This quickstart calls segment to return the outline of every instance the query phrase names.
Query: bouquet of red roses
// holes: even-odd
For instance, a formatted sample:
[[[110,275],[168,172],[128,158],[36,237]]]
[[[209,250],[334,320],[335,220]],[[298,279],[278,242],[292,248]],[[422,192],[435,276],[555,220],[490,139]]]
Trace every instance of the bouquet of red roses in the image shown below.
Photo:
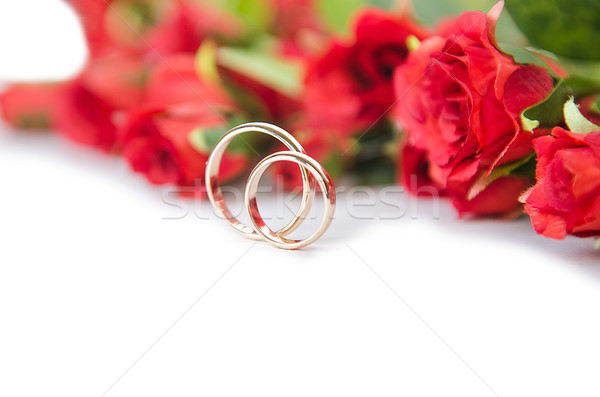
[[[582,1],[549,0],[542,3],[531,0],[507,0],[508,11],[523,33],[510,45],[497,40],[496,27],[505,3],[499,2],[487,13],[475,11],[443,19],[432,27],[419,23],[408,5],[386,8],[367,6],[354,10],[341,0],[230,0],[219,2],[192,0],[68,0],[81,19],[90,55],[85,68],[69,81],[10,85],[0,96],[1,113],[5,122],[17,129],[51,129],[71,140],[120,156],[150,182],[191,188],[202,186],[206,160],[214,143],[228,127],[250,120],[270,121],[293,131],[308,153],[323,163],[334,178],[351,174],[367,184],[401,182],[414,194],[433,191],[450,199],[461,215],[512,217],[525,211],[539,234],[559,239],[569,235],[600,238],[600,54],[600,5]],[[223,176],[232,179],[242,174],[256,153],[244,142],[236,142],[223,160]],[[299,184],[299,174],[280,168],[289,184]],[[267,144],[259,140],[251,146],[260,148]],[[352,31],[345,32],[348,16]]]

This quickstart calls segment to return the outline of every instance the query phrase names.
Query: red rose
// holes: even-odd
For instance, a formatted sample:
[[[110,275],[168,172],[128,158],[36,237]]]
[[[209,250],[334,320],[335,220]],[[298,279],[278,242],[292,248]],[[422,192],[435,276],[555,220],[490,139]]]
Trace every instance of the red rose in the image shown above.
[[[223,120],[213,117],[206,117],[206,113],[201,110],[202,105],[198,103],[157,106],[146,106],[130,112],[121,130],[121,141],[124,147],[123,155],[129,163],[134,171],[141,173],[153,184],[169,184],[181,186],[201,186],[204,179],[205,166],[208,159],[210,148],[205,151],[201,151],[192,145],[190,137],[192,131],[199,130],[203,133],[216,129],[226,131],[229,127]],[[247,160],[245,156],[226,154],[223,159],[223,168],[220,176],[225,180],[238,175],[247,167]]]
[[[160,130],[155,120],[161,118],[169,118],[168,114],[164,113],[164,109],[150,107],[130,112],[122,130],[125,137],[123,155],[134,171],[141,173],[153,184],[165,184],[169,183],[176,184],[183,183],[185,178],[183,170],[176,145],[163,135],[164,131]],[[183,151],[192,154],[192,160],[199,155],[190,147],[184,145]],[[193,168],[194,161],[186,167]],[[182,135],[188,134],[189,130],[185,130]],[[196,168],[200,168],[200,164],[196,164]],[[202,171],[197,171],[198,176]],[[185,143],[182,138],[181,143]],[[189,174],[193,174],[192,170]]]
[[[204,39],[213,36],[225,37],[229,39],[241,37],[242,32],[241,25],[233,18],[223,12],[190,0],[177,0],[171,1],[152,0],[68,0],[80,17],[92,58],[97,58],[125,50],[142,52],[148,54],[154,59],[181,52],[195,53]]]
[[[587,134],[573,133],[558,127],[552,131],[553,136],[540,137],[533,142],[538,156],[537,175],[537,184],[521,197],[525,204],[525,211],[531,218],[534,228],[538,233],[551,238],[562,239],[568,234],[581,237],[600,236],[600,131]]]
[[[317,5],[315,0],[271,0],[271,4],[275,12],[276,18],[275,33],[278,37],[282,37],[286,38],[295,35],[305,29],[320,30],[321,28],[316,8]]]
[[[145,86],[148,72],[148,67],[146,63],[139,55],[133,53],[119,52],[99,58],[91,60],[81,74],[79,79],[86,89],[101,98],[114,109],[125,110],[137,106],[144,101],[146,90]]]
[[[119,140],[123,148],[123,154],[135,172],[143,173],[152,184],[170,184],[182,186],[198,186],[197,182],[204,179],[205,164],[211,149],[194,147],[190,136],[194,130],[201,134],[216,129],[225,132],[229,127],[224,117],[235,109],[233,104],[220,87],[208,85],[200,80],[194,68],[194,55],[180,54],[167,58],[156,67],[148,82],[148,97],[149,103],[129,112],[119,134]],[[244,155],[226,155],[223,160],[222,178],[226,179],[239,174],[248,163]]]
[[[68,2],[74,9],[80,18],[84,34],[87,42],[91,57],[95,58],[102,55],[107,51],[110,51],[109,47],[113,45],[105,26],[105,16],[108,12],[112,12],[111,7],[112,0],[68,0]]]
[[[114,151],[116,140],[116,125],[121,111],[139,105],[145,99],[145,83],[147,72],[147,65],[140,55],[130,52],[123,52],[112,46],[110,52],[102,52],[102,57],[97,53],[91,58],[83,71],[75,78],[69,81],[55,84],[38,84],[14,85],[0,96],[3,110],[3,118],[10,124],[18,128],[25,127],[55,129],[61,134],[74,141],[106,151]],[[105,7],[96,7],[94,2],[79,0],[73,1],[83,16],[84,24],[101,17],[96,14]]]
[[[402,166],[399,175],[400,182],[403,186],[407,187],[410,192],[415,195],[423,195],[430,194],[433,190],[439,195],[445,196],[444,190],[429,176],[429,163],[426,151],[418,149],[414,146],[408,144],[404,144],[400,155],[402,160]]]
[[[158,62],[148,78],[147,89],[147,102],[155,104],[173,104],[191,102],[197,102],[202,112],[222,120],[225,116],[234,111],[238,110],[234,103],[222,87],[215,82],[206,82],[201,80],[196,68],[194,55],[182,53],[166,57],[163,62]]]
[[[404,62],[408,53],[407,40],[411,35],[424,40],[428,35],[427,31],[405,16],[397,15],[377,9],[367,9],[358,14],[355,26],[355,34],[351,44],[335,40],[325,55],[310,64],[305,83],[304,103],[306,122],[318,128],[329,127],[339,130],[347,135],[356,133],[358,129],[367,127],[383,116],[395,100],[392,79],[395,68]]]
[[[55,127],[56,121],[55,117],[56,113],[57,99],[60,95],[64,85],[58,84],[16,84],[8,87],[5,91],[0,94],[0,112],[5,122],[14,128],[21,129],[51,129]]]
[[[117,150],[117,124],[123,111],[139,105],[145,99],[146,93],[145,82],[147,73],[146,66],[140,57],[134,54],[121,52],[97,58],[93,58],[79,76],[73,80],[65,84],[57,99],[55,119],[57,131],[73,141],[107,151]]]
[[[240,37],[242,33],[242,26],[230,16],[220,11],[190,0],[175,0],[167,3],[168,7],[163,12],[163,16],[156,26],[150,29],[146,35],[145,40],[150,48],[150,55],[154,56],[155,51],[163,57],[170,54],[186,52],[195,54],[205,38],[217,36],[232,39]]]
[[[79,78],[66,84],[57,100],[55,118],[58,132],[69,139],[78,143],[97,148],[104,151],[111,151],[115,148],[116,140],[116,127],[114,117],[114,107],[90,90]]]
[[[302,71],[302,76],[306,75],[307,67],[310,60],[321,55],[326,48],[331,44],[331,34],[327,30],[317,10],[318,0],[269,0],[273,9],[273,22],[270,32],[278,38],[275,54],[287,60],[297,62]],[[284,108],[277,113],[287,116],[293,112],[298,113],[302,108],[302,91],[299,95],[289,98],[284,98],[288,103],[279,106]]]
[[[59,133],[76,142],[108,151],[115,149],[116,137],[116,123],[120,111],[141,103],[145,97],[144,78],[144,69],[139,58],[122,54],[108,57],[92,59],[84,71],[76,78],[68,82],[53,84],[24,84],[14,85],[0,95],[0,102],[2,106],[2,115],[6,122],[16,128],[33,128],[56,129]]]
[[[286,55],[303,59],[313,50],[319,48],[326,40],[324,28],[318,16],[317,8],[317,1],[313,0],[271,0],[272,7],[274,10],[274,19],[273,34],[279,38],[282,48],[282,52]]]
[[[491,173],[497,167],[524,158],[533,151],[531,140],[545,131],[530,132],[522,129],[520,121],[521,112],[546,98],[553,88],[553,80],[544,68],[514,64],[514,60],[497,49],[494,37],[495,26],[503,4],[499,3],[489,15],[479,12],[464,13],[444,29],[450,35],[446,38],[434,37],[423,42],[418,49],[410,54],[406,63],[398,68],[395,76],[396,94],[399,98],[395,113],[396,120],[408,132],[403,152],[416,151],[421,154],[405,156],[403,180],[408,181],[412,172],[426,178],[430,184],[447,193],[460,213],[489,214],[501,214],[513,211],[519,208],[518,196],[528,186],[529,178],[509,176],[497,179],[481,192],[475,190],[474,184]]]

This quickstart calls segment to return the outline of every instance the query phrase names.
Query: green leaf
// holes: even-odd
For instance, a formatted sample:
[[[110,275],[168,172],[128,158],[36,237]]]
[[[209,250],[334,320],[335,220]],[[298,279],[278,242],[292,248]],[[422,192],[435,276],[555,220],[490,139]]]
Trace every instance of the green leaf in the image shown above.
[[[322,161],[322,165],[331,177],[333,180],[340,178],[344,173],[344,169],[343,156],[338,152],[332,152],[329,156]]]
[[[320,16],[328,28],[334,32],[343,33],[347,33],[349,26],[349,22],[354,14],[356,8],[366,4],[367,0],[319,0],[317,3],[317,9]]]
[[[529,119],[523,114],[521,114],[521,120],[522,128],[527,131],[532,132],[532,131],[540,126],[540,124],[538,120],[533,120]]]
[[[269,0],[220,0],[217,4],[236,16],[252,30],[265,31],[270,29],[274,21],[274,13]]]
[[[200,153],[205,155],[209,154],[216,143],[225,132],[221,129],[216,129],[206,130],[202,128],[196,128],[189,134],[188,138],[190,143],[194,149]]]
[[[567,79],[567,84],[572,90],[574,96],[578,98],[585,97],[599,93],[600,93],[600,81],[585,75],[572,75]]]
[[[374,186],[389,185],[394,183],[396,174],[396,167],[394,162],[388,158],[382,157],[359,163],[360,165],[355,166],[355,173],[357,180],[357,184],[361,185]]]
[[[195,66],[198,74],[202,81],[219,85],[221,85],[221,81],[217,66],[217,43],[211,40],[205,40],[200,47],[195,56]]]
[[[413,35],[409,35],[407,39],[406,40],[406,45],[409,51],[414,51],[418,49],[421,43],[421,42],[417,37]]]
[[[200,153],[205,155],[209,155],[215,145],[225,132],[224,128],[218,128],[204,129],[200,127],[190,132],[188,139],[193,148]],[[256,151],[250,146],[250,143],[242,136],[237,136],[228,144],[228,152],[235,153],[244,153],[252,156]],[[232,125],[237,123],[233,122]]]
[[[15,126],[20,129],[31,130],[48,130],[52,128],[51,116],[50,112],[40,110],[38,111],[34,111],[30,113],[24,114],[19,115],[16,121]]]
[[[550,57],[554,57],[554,54],[545,54],[539,50],[534,49],[532,48],[524,47],[506,43],[499,43],[500,49],[507,55],[511,56],[516,63],[527,65],[536,65],[545,68],[552,76],[556,78],[558,77],[556,73],[544,59],[542,55]]]
[[[597,100],[592,104],[590,110],[595,113],[600,114],[600,95]]]
[[[522,127],[528,131],[533,131],[533,129],[538,127],[551,128],[560,124],[563,118],[563,105],[569,94],[569,89],[564,80],[561,80],[545,100],[525,110],[521,115]]]
[[[294,99],[298,98],[301,94],[303,89],[302,80],[303,71],[302,66],[299,62],[283,59],[266,53],[229,47],[223,47],[218,50],[218,61],[219,65],[257,81],[274,90]]]
[[[399,0],[369,0],[368,3],[369,5],[385,9],[391,9],[397,4],[404,0],[397,1]]]
[[[532,153],[528,156],[513,162],[497,167],[487,176],[485,172],[481,174],[480,178],[472,185],[467,194],[467,200],[472,200],[489,186],[493,182],[498,179],[509,175],[527,164],[536,155]]]
[[[480,10],[485,12],[489,11],[494,4],[497,3],[497,0],[455,0],[451,1],[431,0],[413,0],[412,5],[418,19],[428,24],[434,24],[442,18],[458,15],[467,10]]]
[[[357,9],[364,6],[372,6],[387,9],[392,9],[396,2],[395,0],[318,0],[316,5],[318,14],[330,30],[334,32],[343,34],[348,32],[350,27],[350,23],[355,14]]]
[[[596,250],[600,250],[600,239],[597,239],[595,244],[595,248]]]
[[[600,7],[600,1],[594,0],[506,0],[506,5],[512,17],[521,30],[534,45],[559,55],[576,59],[591,60],[600,60]]]
[[[596,61],[578,61],[562,58],[560,62],[561,67],[568,71],[569,77],[566,82],[573,90],[576,98],[587,96],[600,93],[600,62]]]
[[[596,125],[584,117],[580,110],[573,97],[571,97],[564,105],[564,113],[565,121],[571,131],[577,133],[584,133],[584,134],[596,131],[600,131],[600,126]]]

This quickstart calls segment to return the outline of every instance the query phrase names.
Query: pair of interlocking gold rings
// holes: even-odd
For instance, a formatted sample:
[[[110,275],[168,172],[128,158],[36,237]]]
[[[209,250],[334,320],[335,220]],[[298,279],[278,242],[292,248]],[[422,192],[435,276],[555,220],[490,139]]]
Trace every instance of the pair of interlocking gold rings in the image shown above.
[[[315,160],[307,155],[298,141],[286,131],[272,124],[256,122],[239,125],[225,133],[215,145],[207,162],[206,169],[206,187],[208,195],[216,213],[238,232],[249,239],[256,240],[262,239],[281,249],[297,249],[307,246],[320,238],[330,225],[334,215],[336,203],[335,189],[332,180],[324,168]],[[246,132],[256,132],[265,134],[275,138],[284,144],[290,150],[273,153],[259,162],[249,175],[245,190],[245,208],[253,227],[245,226],[231,214],[224,200],[219,180],[220,163],[227,147],[235,137]],[[257,201],[257,192],[260,179],[269,166],[280,161],[296,163],[300,168],[303,186],[302,197],[300,208],[290,223],[279,231],[275,232],[267,225],[259,213]],[[289,239],[285,238],[300,226],[305,219],[313,203],[315,192],[315,179],[323,195],[324,205],[323,218],[317,230],[307,238],[302,240]]]

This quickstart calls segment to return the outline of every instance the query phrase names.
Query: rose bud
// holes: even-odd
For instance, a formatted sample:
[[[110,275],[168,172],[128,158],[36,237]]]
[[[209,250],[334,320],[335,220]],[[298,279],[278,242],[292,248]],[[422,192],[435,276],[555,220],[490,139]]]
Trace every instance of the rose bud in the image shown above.
[[[65,84],[60,96],[57,100],[56,107],[56,128],[60,134],[73,141],[84,145],[93,147],[109,153],[115,149],[116,139],[116,126],[114,118],[115,111],[114,107],[91,91],[80,78]]]
[[[56,110],[57,98],[59,98],[63,89],[63,84],[16,84],[8,87],[5,91],[0,94],[0,113],[4,121],[13,128],[20,129],[37,129],[48,130],[56,127]]]
[[[121,141],[123,145],[123,155],[134,171],[143,174],[151,183],[159,185],[167,184],[181,186],[202,188],[206,162],[211,149],[203,150],[193,144],[191,134],[195,131],[205,134],[213,130],[226,131],[229,127],[222,119],[208,115],[202,108],[202,103],[189,103],[187,104],[156,106],[148,105],[130,112],[120,132]],[[246,156],[226,154],[223,160],[223,167],[221,177],[225,180],[237,175],[244,170],[247,163]]]
[[[339,39],[334,40],[325,54],[310,63],[305,81],[304,110],[308,124],[317,128],[332,128],[350,135],[360,132],[384,116],[395,101],[392,79],[395,68],[404,62],[409,52],[406,41],[412,36],[422,40],[430,34],[405,15],[399,15],[377,9],[366,9],[357,15],[354,31],[354,36],[350,42],[345,42]]]
[[[105,23],[106,15],[114,14],[111,3],[114,1],[110,0],[68,0],[69,3],[80,18],[83,31],[91,57],[94,58],[101,56],[106,53],[113,51],[115,44],[112,40],[106,28]]]
[[[525,211],[531,218],[533,226],[538,233],[550,238],[563,239],[567,235],[574,235],[580,237],[600,237],[600,131],[584,134],[576,133],[557,127],[552,132],[552,136],[545,136],[535,139],[534,144],[538,157],[537,172],[537,183],[523,195],[522,199],[525,204]]]
[[[146,93],[145,81],[148,68],[139,56],[129,53],[113,53],[112,55],[91,59],[87,66],[77,78],[65,84],[60,96],[57,100],[56,111],[56,127],[59,133],[76,142],[110,152],[119,150],[117,143],[117,125],[122,117],[123,111],[139,105],[145,99]]]
[[[201,187],[204,178],[205,166],[214,140],[230,128],[225,117],[237,108],[220,87],[201,81],[195,69],[194,56],[190,54],[178,54],[167,58],[156,66],[149,79],[148,86],[148,103],[128,112],[125,122],[119,131],[119,141],[123,148],[123,154],[134,171],[141,173],[153,184],[169,184],[181,186]],[[227,153],[223,160],[222,178],[227,179],[236,176],[246,168],[247,156],[243,153],[233,154]]]

